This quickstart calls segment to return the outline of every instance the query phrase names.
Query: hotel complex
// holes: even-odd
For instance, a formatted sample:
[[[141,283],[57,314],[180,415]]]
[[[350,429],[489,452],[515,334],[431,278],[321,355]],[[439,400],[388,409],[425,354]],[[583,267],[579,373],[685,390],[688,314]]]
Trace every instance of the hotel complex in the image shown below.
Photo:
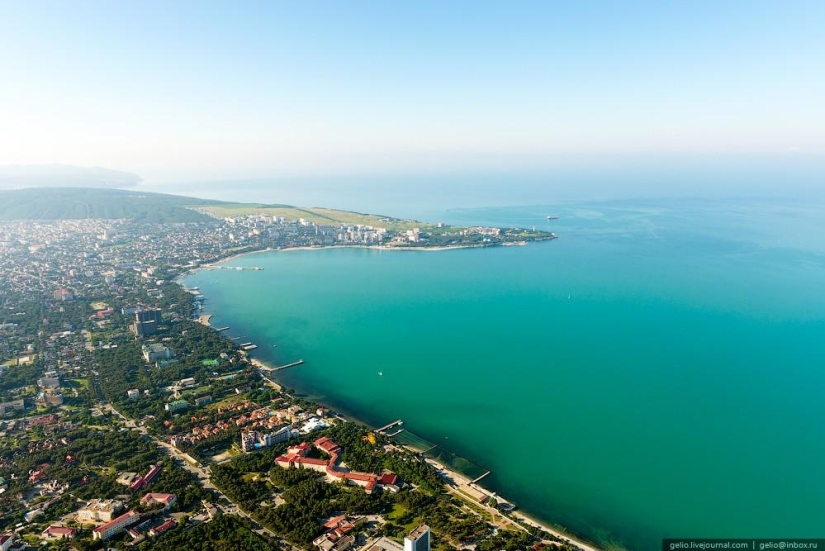
[[[430,551],[430,528],[426,525],[420,525],[404,538],[404,551]]]

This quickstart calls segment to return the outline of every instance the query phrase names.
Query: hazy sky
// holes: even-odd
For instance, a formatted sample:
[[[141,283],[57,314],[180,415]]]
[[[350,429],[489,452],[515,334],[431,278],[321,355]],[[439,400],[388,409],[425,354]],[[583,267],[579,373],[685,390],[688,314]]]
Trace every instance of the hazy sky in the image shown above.
[[[523,2],[186,2],[62,1],[0,1],[0,163],[62,163],[105,166],[139,173],[149,180],[420,171],[506,169],[628,158],[752,159],[825,158],[825,1]]]

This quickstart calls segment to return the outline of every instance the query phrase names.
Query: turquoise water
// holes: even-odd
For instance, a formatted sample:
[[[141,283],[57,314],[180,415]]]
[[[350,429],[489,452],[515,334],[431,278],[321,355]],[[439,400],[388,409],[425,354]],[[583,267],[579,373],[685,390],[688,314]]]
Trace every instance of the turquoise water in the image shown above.
[[[307,364],[282,372],[281,381],[377,426],[402,417],[410,430],[494,472],[485,483],[540,519],[561,524],[598,541],[618,542],[630,549],[657,549],[662,537],[821,537],[825,528],[824,422],[825,416],[825,217],[821,208],[750,203],[672,201],[592,203],[546,207],[457,210],[441,213],[445,222],[548,227],[547,213],[561,216],[551,226],[562,238],[552,242],[497,249],[410,252],[340,249],[262,253],[233,260],[230,265],[265,267],[265,272],[204,271],[185,278],[188,285],[201,287],[216,326],[226,325],[260,345],[257,357],[281,364],[303,357]]]

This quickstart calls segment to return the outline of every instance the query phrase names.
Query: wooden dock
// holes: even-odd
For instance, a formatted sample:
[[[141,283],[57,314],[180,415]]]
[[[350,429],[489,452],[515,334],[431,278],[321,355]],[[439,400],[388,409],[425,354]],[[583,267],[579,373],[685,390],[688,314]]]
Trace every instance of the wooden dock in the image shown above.
[[[385,435],[388,437],[394,437],[404,432],[406,430],[402,428],[392,433]]]

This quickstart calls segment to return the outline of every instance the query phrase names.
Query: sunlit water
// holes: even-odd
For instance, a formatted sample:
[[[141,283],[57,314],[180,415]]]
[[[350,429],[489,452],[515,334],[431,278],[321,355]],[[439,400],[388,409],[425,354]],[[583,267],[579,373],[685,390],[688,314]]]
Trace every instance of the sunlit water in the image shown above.
[[[813,207],[752,203],[671,201],[573,204],[550,207],[473,209],[440,213],[446,222],[552,228],[561,239],[522,247],[436,252],[404,252],[345,249],[262,253],[233,260],[230,265],[263,267],[265,271],[202,271],[185,279],[188,285],[201,287],[214,323],[259,344],[258,357],[277,364],[303,358],[307,364],[283,372],[280,381],[376,426],[401,418],[408,429],[493,471],[484,482],[542,520],[559,523],[596,540],[620,542],[629,549],[656,549],[662,537],[816,537],[825,525],[824,425],[825,415],[825,212]]]

